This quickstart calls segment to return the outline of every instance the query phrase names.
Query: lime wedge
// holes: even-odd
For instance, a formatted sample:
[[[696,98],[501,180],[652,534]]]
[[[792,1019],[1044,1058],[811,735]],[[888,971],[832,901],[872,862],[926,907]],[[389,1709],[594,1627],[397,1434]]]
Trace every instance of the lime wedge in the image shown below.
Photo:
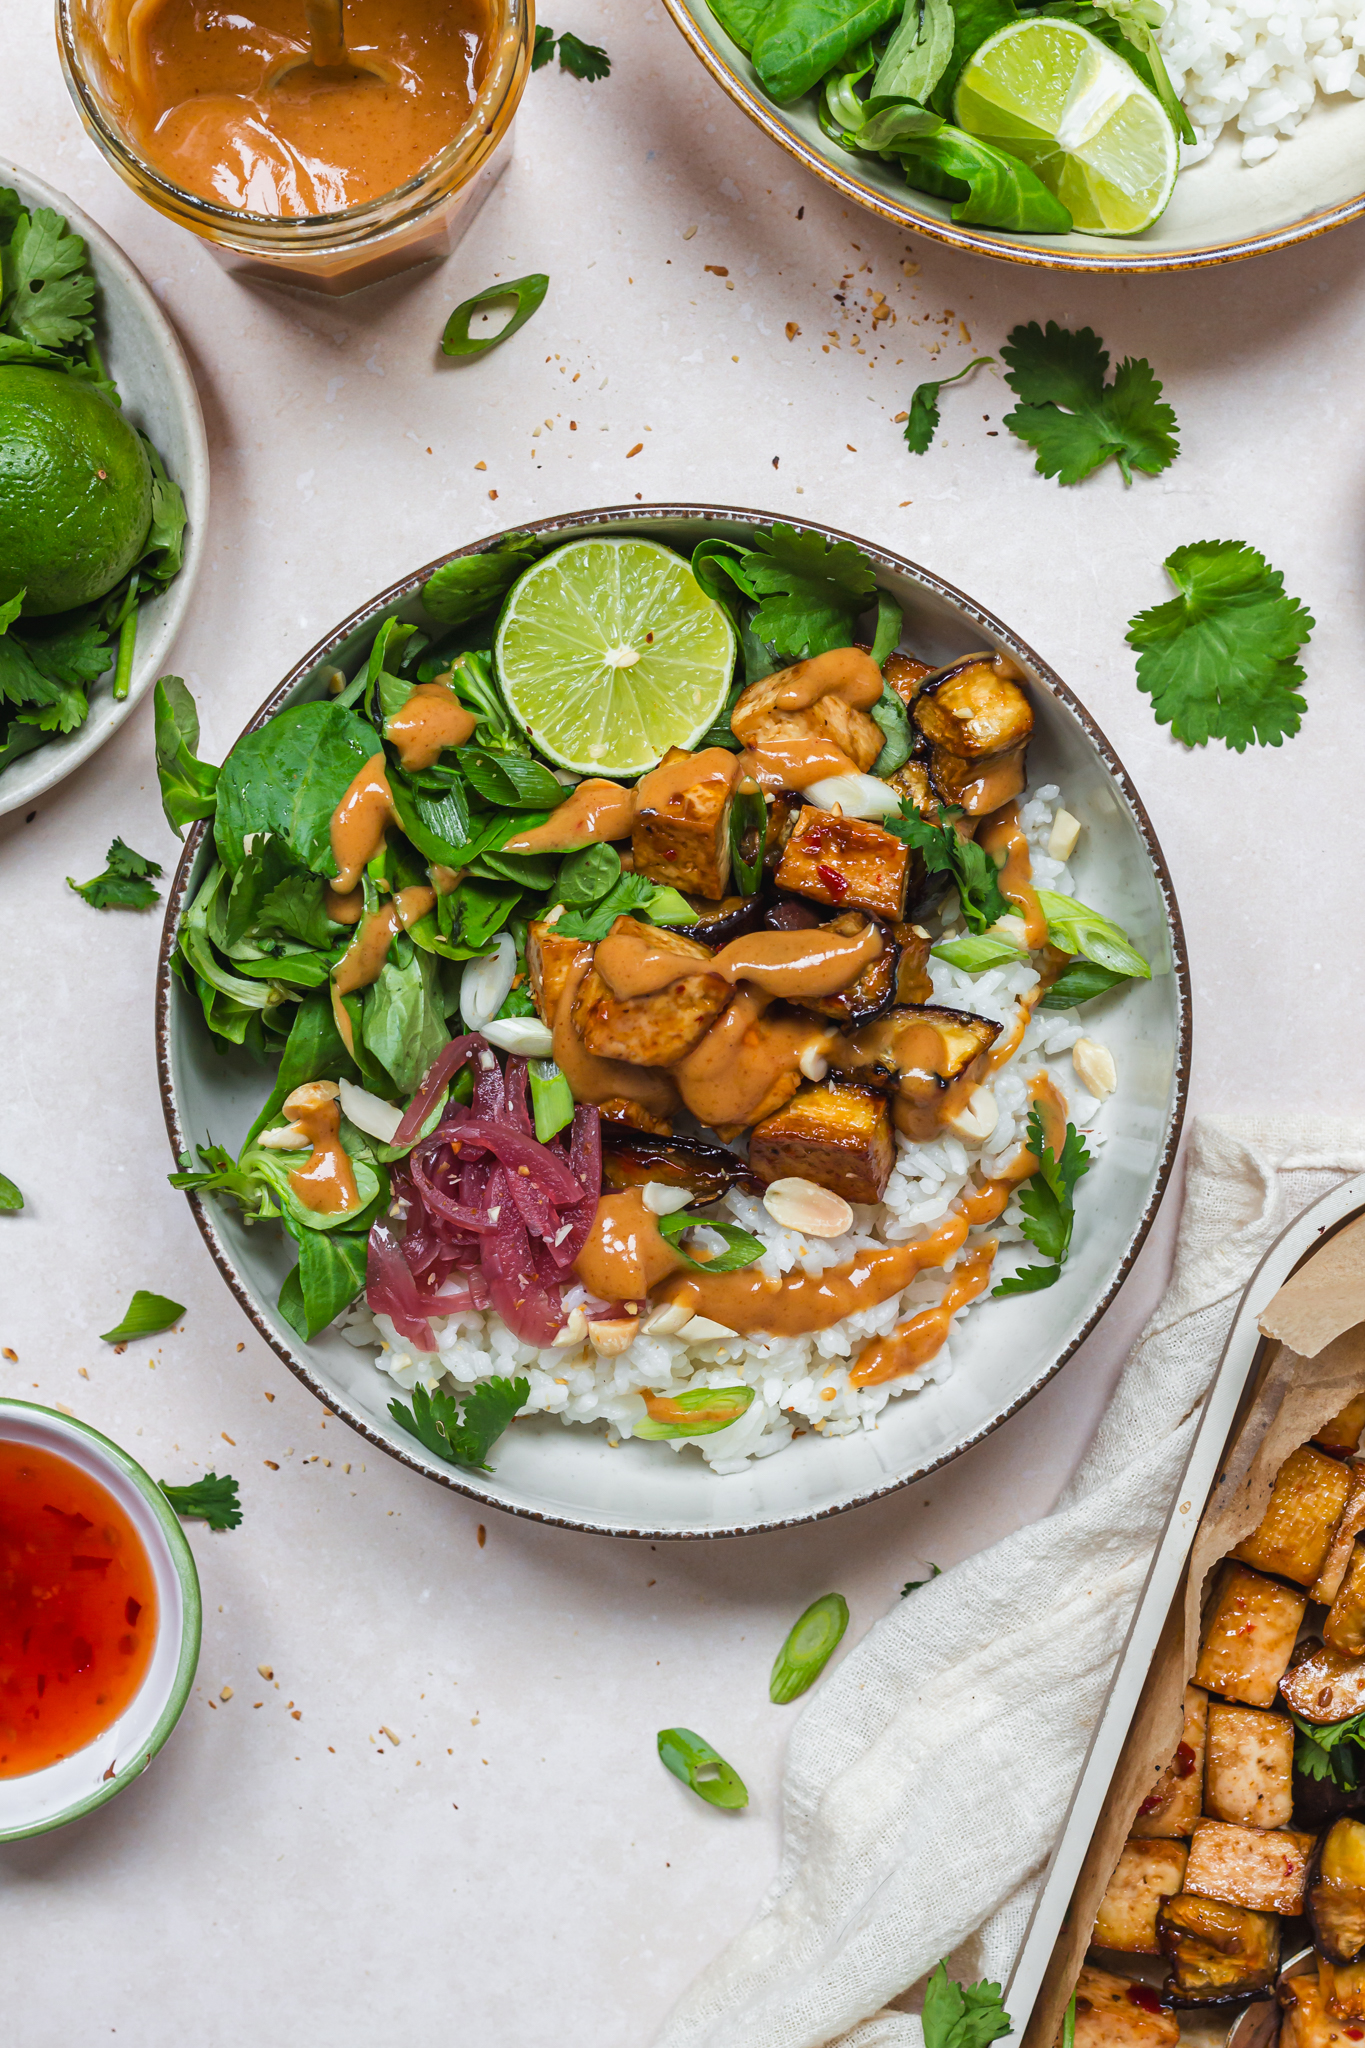
[[[1173,126],[1158,100],[1126,63],[1087,29],[1057,19],[1035,16],[1010,24],[982,43],[964,68],[956,89],[954,114],[959,127],[1021,159],[1071,212],[1076,230],[1097,235],[1132,235],[1150,226],[1166,208],[1179,167],[1179,145]]]
[[[511,713],[538,749],[566,769],[601,776],[635,775],[655,766],[669,747],[691,748],[711,724],[727,696],[737,651],[734,631],[725,610],[704,592],[686,561],[666,547],[648,540],[595,538],[570,542],[528,569],[510,591],[497,626],[495,649],[502,690]]]

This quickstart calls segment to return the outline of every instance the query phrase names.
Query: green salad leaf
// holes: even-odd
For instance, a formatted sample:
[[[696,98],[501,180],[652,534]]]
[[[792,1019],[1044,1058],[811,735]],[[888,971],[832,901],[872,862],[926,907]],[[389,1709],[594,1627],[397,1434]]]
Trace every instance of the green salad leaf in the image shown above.
[[[906,417],[904,438],[912,453],[924,455],[931,444],[940,422],[939,393],[947,386],[961,381],[978,367],[994,363],[992,356],[978,356],[952,376],[920,384],[914,391]]]
[[[1061,1156],[1054,1155],[1046,1140],[1040,1111],[1031,1108],[1027,1126],[1029,1151],[1040,1161],[1037,1169],[1021,1189],[1018,1199],[1023,1212],[1022,1231],[1051,1264],[1025,1267],[1002,1280],[991,1291],[995,1297],[1038,1291],[1055,1283],[1068,1256],[1074,1221],[1074,1188],[1093,1162],[1082,1137],[1068,1121]]]
[[[711,10],[729,37],[745,54],[749,54],[773,0],[709,0]]]
[[[157,681],[154,697],[156,763],[164,813],[179,838],[186,824],[214,815],[219,768],[196,758],[200,735],[197,711],[192,694],[179,676],[167,675]]]
[[[330,843],[330,819],[354,777],[379,748],[374,728],[335,701],[315,701],[286,708],[236,743],[218,773],[215,836],[219,853],[230,872],[235,873],[243,861],[247,834],[276,833],[298,863],[315,874],[335,877],[337,870]]]
[[[1003,419],[1007,429],[1036,450],[1036,471],[1070,485],[1114,459],[1128,485],[1135,468],[1154,475],[1164,471],[1179,453],[1176,414],[1162,399],[1162,386],[1145,359],[1124,359],[1109,386],[1104,381],[1110,358],[1099,338],[1088,327],[1072,333],[1049,320],[1044,331],[1036,322],[1014,328],[1000,352],[1009,367],[1005,378],[1022,402]]]
[[[128,1308],[118,1324],[111,1330],[101,1334],[101,1341],[120,1343],[158,1333],[173,1325],[185,1312],[185,1306],[165,1297],[140,1289],[133,1294]]]
[[[142,909],[150,908],[159,901],[159,894],[151,877],[161,877],[163,870],[157,862],[136,853],[117,836],[107,851],[105,872],[85,883],[79,883],[67,876],[68,885],[92,907]]]
[[[208,1472],[200,1480],[183,1485],[160,1482],[161,1490],[178,1516],[186,1520],[203,1520],[214,1531],[232,1530],[242,1523],[237,1481],[232,1476]]]
[[[901,96],[925,104],[948,66],[953,51],[955,32],[955,8],[952,0],[917,0],[917,4],[906,5],[898,25],[894,28],[873,78],[872,97]]]
[[[780,104],[796,98],[811,88],[849,52],[878,32],[900,13],[904,0],[771,0],[757,31],[751,53],[754,68],[766,92]]]
[[[1138,651],[1138,688],[1151,697],[1154,716],[1188,747],[1216,738],[1238,753],[1252,744],[1276,746],[1299,731],[1307,701],[1297,692],[1306,677],[1296,657],[1311,635],[1316,622],[1299,601],[1285,595],[1283,577],[1252,547],[1236,540],[1193,543],[1175,550],[1164,562],[1178,595],[1137,615],[1130,621],[1126,641]]]
[[[299,1261],[283,1282],[277,1303],[283,1316],[305,1341],[311,1341],[351,1305],[365,1284],[369,1231],[340,1228],[325,1232],[291,1228],[290,1232],[299,1247]]]
[[[527,533],[513,533],[481,552],[463,554],[439,567],[422,588],[421,603],[434,619],[451,628],[467,625],[497,605],[518,576],[538,558],[541,545]]]
[[[411,1410],[395,1398],[387,1410],[400,1427],[419,1440],[427,1450],[447,1462],[489,1471],[488,1452],[529,1398],[529,1382],[523,1378],[511,1380],[494,1375],[461,1392],[459,1399],[439,1389],[428,1392],[420,1383],[413,1388]]]

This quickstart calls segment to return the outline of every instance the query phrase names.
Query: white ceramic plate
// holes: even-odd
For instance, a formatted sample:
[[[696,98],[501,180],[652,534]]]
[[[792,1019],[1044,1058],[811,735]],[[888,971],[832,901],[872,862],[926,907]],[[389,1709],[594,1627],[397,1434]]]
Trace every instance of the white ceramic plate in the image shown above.
[[[151,1662],[140,1689],[116,1721],[89,1745],[44,1769],[16,1777],[0,1778],[0,1843],[53,1830],[107,1802],[147,1768],[172,1731],[188,1699],[197,1666],[201,1632],[201,1600],[197,1570],[185,1535],[163,1491],[127,1453],[84,1423],[33,1404],[0,1397],[0,1439],[27,1443],[63,1458],[92,1475],[114,1495],[144,1543],[154,1573],[159,1619]]]
[[[1057,780],[1086,828],[1072,866],[1080,896],[1114,916],[1153,964],[1153,978],[1105,1001],[1102,1032],[1116,1054],[1122,1084],[1102,1113],[1107,1142],[1085,1185],[1083,1220],[1062,1280],[1050,1290],[970,1318],[953,1340],[958,1369],[950,1380],[888,1404],[875,1431],[826,1441],[811,1434],[733,1477],[715,1477],[695,1452],[629,1442],[613,1450],[603,1434],[540,1417],[517,1423],[499,1443],[491,1476],[462,1472],[429,1457],[385,1413],[395,1385],[334,1329],[305,1346],[274,1306],[294,1256],[291,1240],[275,1230],[246,1226],[232,1205],[189,1197],[212,1256],[263,1337],[327,1405],[371,1440],[429,1476],[496,1507],[569,1526],[653,1538],[743,1533],[826,1516],[898,1488],[959,1454],[1035,1394],[1087,1335],[1116,1293],[1146,1234],[1169,1175],[1183,1114],[1189,1054],[1189,991],[1179,916],[1169,876],[1142,805],[1107,742],[1060,678],[999,621],[922,568],[857,539],[905,614],[905,644],[936,664],[984,646],[1009,652],[1032,683],[1036,719],[1029,778]],[[157,1039],[164,1112],[176,1158],[207,1136],[237,1152],[269,1088],[268,1076],[253,1060],[214,1050],[195,999],[169,971],[181,914],[208,869],[211,846],[198,825],[191,833],[170,893],[158,977]],[[323,695],[328,665],[354,666],[383,615],[425,620],[417,593],[439,563],[430,563],[364,606],[300,662],[260,709],[250,731],[286,705]],[[646,534],[689,550],[707,536],[738,537],[774,515],[726,508],[631,506],[574,514],[529,529],[559,542],[601,528]],[[830,539],[851,537],[808,522],[795,522]]]
[[[103,745],[166,668],[168,655],[188,609],[201,560],[209,507],[209,458],[202,412],[188,364],[175,331],[137,270],[107,234],[65,195],[13,164],[0,163],[0,183],[17,190],[27,208],[47,207],[65,216],[72,231],[86,240],[90,265],[99,284],[99,345],[130,421],[150,438],[184,495],[188,516],[184,563],[178,576],[160,596],[141,606],[131,684],[126,700],[113,701],[110,674],[92,687],[90,715],[74,733],[56,736],[0,773],[0,816],[21,808],[64,778]]]
[[[1065,236],[1031,235],[953,223],[950,203],[910,189],[894,164],[852,156],[828,140],[820,130],[812,95],[781,108],[761,89],[749,59],[725,34],[704,0],[663,0],[687,42],[722,88],[764,131],[825,183],[886,219],[945,243],[1016,262],[1062,269],[1127,272],[1201,267],[1254,255],[1310,237],[1365,214],[1365,103],[1343,94],[1318,101],[1300,128],[1266,163],[1249,168],[1240,161],[1240,140],[1225,132],[1211,156],[1180,175],[1166,213],[1143,235],[1128,240],[1073,233]]]

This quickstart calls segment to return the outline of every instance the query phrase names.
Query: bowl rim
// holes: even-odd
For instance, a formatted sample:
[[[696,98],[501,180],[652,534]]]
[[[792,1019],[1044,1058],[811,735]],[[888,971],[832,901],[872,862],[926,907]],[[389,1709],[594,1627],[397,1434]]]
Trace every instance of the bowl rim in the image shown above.
[[[779,107],[757,92],[735,71],[702,30],[685,0],[662,0],[687,44],[728,97],[775,142],[824,184],[893,225],[960,250],[1030,267],[1107,274],[1163,273],[1209,268],[1286,248],[1365,216],[1365,192],[1301,218],[1285,227],[1183,250],[1144,250],[1134,242],[1114,242],[1126,252],[1110,256],[1089,249],[1069,251],[1060,237],[1056,251],[1006,239],[1004,231],[980,229],[936,215],[909,198],[900,203],[813,147],[786,122]]]
[[[99,1461],[113,1467],[134,1485],[152,1509],[181,1588],[182,1610],[181,1639],[176,1668],[166,1702],[150,1736],[127,1766],[94,1790],[53,1815],[12,1829],[0,1826],[0,1843],[25,1839],[54,1830],[106,1804],[145,1771],[166,1742],[187,1705],[198,1665],[202,1633],[202,1596],[195,1558],[176,1513],[161,1488],[121,1446],[81,1419],[43,1405],[0,1394],[0,1436],[5,1416],[12,1412],[37,1416],[58,1433],[71,1432],[95,1447]]]
[[[154,634],[140,635],[128,697],[117,702],[96,699],[68,746],[46,744],[0,771],[0,819],[34,801],[78,769],[114,735],[153,686],[185,622],[203,561],[210,510],[210,458],[202,407],[186,353],[175,329],[145,279],[118,243],[70,197],[21,165],[5,159],[0,182],[12,177],[21,183],[21,196],[64,215],[70,227],[97,251],[102,263],[117,274],[154,343],[166,394],[167,413],[181,418],[190,450],[186,474],[176,478],[186,497],[188,516],[183,565],[166,592],[168,601]],[[28,779],[14,772],[35,763]],[[201,500],[197,509],[189,502],[194,494]]]
[[[878,565],[907,577],[929,593],[946,601],[1036,672],[1076,719],[1134,817],[1153,870],[1169,929],[1178,1021],[1167,1128],[1151,1191],[1113,1279],[1074,1337],[1024,1391],[950,1451],[842,1502],[732,1527],[627,1528],[500,1499],[459,1468],[439,1468],[378,1433],[366,1417],[319,1378],[306,1353],[280,1337],[261,1312],[219,1236],[209,1205],[194,1191],[185,1191],[198,1229],[224,1280],[262,1339],[325,1407],[377,1448],[424,1476],[479,1503],[547,1526],[649,1541],[686,1541],[758,1534],[818,1522],[885,1498],[948,1464],[988,1436],[1032,1399],[1066,1364],[1116,1299],[1149,1234],[1175,1165],[1186,1112],[1192,1048],[1192,1002],[1185,934],[1170,869],[1146,809],[1114,748],[1076,695],[1048,663],[989,611],[932,571],[855,534],[798,516],[724,505],[662,502],[598,507],[517,524],[444,553],[359,606],[300,658],[241,729],[238,739],[268,723],[301,681],[367,620],[418,595],[424,582],[446,563],[485,551],[514,533],[568,540],[593,527],[647,527],[691,519],[760,527],[780,521],[832,541],[850,541]],[[158,1085],[170,1148],[176,1164],[189,1150],[173,1082],[171,1029],[172,973],[180,916],[188,898],[190,875],[210,821],[200,819],[190,829],[168,893],[156,970],[155,1029]]]

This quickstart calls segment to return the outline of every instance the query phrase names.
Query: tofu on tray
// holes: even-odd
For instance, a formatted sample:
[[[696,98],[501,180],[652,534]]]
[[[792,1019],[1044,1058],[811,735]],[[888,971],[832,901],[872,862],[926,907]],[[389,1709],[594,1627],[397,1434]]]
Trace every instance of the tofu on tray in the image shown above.
[[[1197,1662],[1185,1692],[1182,1740],[1137,1807],[1095,1920],[1091,1953],[1077,1986],[1076,2041],[1085,2048],[1134,2048],[1179,2039],[1181,2017],[1275,1995],[1270,2035],[1258,2021],[1260,2043],[1279,2031],[1278,2048],[1356,2048],[1365,2036],[1365,1718],[1358,1737],[1340,1725],[1365,1716],[1365,1459],[1357,1462],[1365,1421],[1363,1392],[1281,1464],[1260,1521],[1207,1576]],[[1282,1956],[1293,1958],[1291,1975],[1280,1978]],[[1132,1976],[1113,1974],[1128,1957]]]

